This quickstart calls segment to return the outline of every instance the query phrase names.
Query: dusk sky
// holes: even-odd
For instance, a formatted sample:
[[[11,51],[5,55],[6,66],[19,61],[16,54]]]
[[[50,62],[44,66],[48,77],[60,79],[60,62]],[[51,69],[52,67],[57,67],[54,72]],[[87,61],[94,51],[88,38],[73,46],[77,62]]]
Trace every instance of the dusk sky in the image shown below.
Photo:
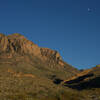
[[[98,64],[100,64],[100,0],[0,0],[0,32],[5,34],[20,33],[26,37],[30,40],[37,44],[41,47],[45,47],[53,49],[59,51],[63,59],[70,64],[80,69],[83,68],[89,68],[93,67]]]

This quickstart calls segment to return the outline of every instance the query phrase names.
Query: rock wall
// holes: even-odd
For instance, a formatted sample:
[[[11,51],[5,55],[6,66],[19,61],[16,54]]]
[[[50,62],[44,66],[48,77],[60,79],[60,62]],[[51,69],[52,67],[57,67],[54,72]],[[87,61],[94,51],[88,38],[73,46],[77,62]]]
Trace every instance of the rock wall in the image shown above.
[[[31,55],[35,56],[39,58],[44,61],[48,61],[52,63],[59,63],[60,65],[61,60],[62,60],[60,55],[57,51],[49,49],[50,48],[43,48],[37,47],[39,46],[30,41],[25,38],[24,36],[17,33],[14,34],[6,36],[4,34],[0,34],[0,55],[7,55],[8,59],[10,56],[10,58],[17,54],[22,55],[28,54]]]

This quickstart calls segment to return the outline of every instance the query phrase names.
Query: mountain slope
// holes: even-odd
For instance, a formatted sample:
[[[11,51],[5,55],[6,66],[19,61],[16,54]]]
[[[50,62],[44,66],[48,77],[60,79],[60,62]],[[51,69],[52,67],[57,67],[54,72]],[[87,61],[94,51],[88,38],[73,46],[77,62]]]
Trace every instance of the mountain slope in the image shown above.
[[[32,42],[28,40],[23,36],[20,34],[16,33],[11,35],[5,36],[4,34],[0,34],[0,85],[1,83],[0,90],[0,98],[10,100],[14,99],[19,100],[27,100],[24,98],[30,98],[30,100],[36,98],[43,99],[41,98],[51,97],[57,100],[57,93],[63,89],[63,87],[59,85],[60,86],[56,85],[65,79],[73,76],[77,74],[79,71],[75,68],[63,61],[62,58],[58,52],[54,50],[52,50],[48,48],[43,48],[39,47],[35,44]]]
[[[0,62],[2,63],[6,62],[5,63],[9,62],[7,63],[16,63],[18,64],[20,62],[27,62],[25,63],[30,64],[34,66],[37,66],[36,69],[38,68],[39,70],[42,69],[48,70],[52,72],[55,71],[57,71],[58,74],[60,70],[60,72],[64,73],[62,74],[66,73],[64,74],[66,75],[62,75],[67,77],[74,75],[79,71],[63,61],[60,55],[57,51],[52,50],[48,48],[41,48],[37,46],[37,45],[32,42],[28,40],[23,36],[17,33],[14,34],[6,36],[2,34],[0,34],[0,60],[1,58]]]
[[[89,88],[100,87],[100,80],[99,82],[100,78],[99,80],[100,76],[100,65],[97,65],[97,66],[90,69],[84,70],[72,77],[68,79],[63,81],[62,84],[67,84],[65,85],[70,84],[69,86],[71,86],[73,87],[71,88],[82,89]],[[84,82],[84,86],[82,85]],[[72,85],[77,85],[75,86]],[[92,81],[93,80],[95,81]],[[89,84],[86,84],[87,83]]]
[[[61,83],[63,86],[71,88],[75,90],[78,90],[80,94],[81,92],[82,96],[83,94],[85,98],[86,95],[86,100],[100,100],[100,65],[97,65],[97,66],[90,69],[84,70],[76,75],[66,80],[62,81],[62,83]]]
[[[31,41],[27,40],[23,35],[16,33],[15,34],[9,35],[7,36],[3,34],[0,34],[0,100],[100,100],[100,65],[97,65],[96,67],[89,69],[81,71],[78,70],[67,63],[63,61],[62,57],[60,55],[57,51],[49,49],[50,48],[42,48],[35,44]]]

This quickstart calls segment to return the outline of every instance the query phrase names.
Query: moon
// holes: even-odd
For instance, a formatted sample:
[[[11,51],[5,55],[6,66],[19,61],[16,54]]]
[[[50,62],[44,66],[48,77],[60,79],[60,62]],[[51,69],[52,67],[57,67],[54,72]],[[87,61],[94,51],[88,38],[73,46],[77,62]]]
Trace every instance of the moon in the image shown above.
[[[92,12],[92,9],[90,8],[88,8],[88,12]]]
[[[96,10],[96,8],[88,8],[88,10],[87,8],[88,12],[95,12]]]

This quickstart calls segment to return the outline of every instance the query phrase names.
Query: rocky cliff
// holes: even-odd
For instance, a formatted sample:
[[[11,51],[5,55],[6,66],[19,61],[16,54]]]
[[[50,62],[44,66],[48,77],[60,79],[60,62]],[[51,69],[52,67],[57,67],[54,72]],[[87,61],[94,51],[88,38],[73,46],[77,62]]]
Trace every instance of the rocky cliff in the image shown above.
[[[6,57],[10,58],[17,55],[23,55],[21,56],[28,54],[32,56],[34,56],[40,58],[42,61],[50,63],[54,63],[58,64],[62,66],[64,66],[64,64],[60,55],[57,51],[49,49],[50,48],[42,48],[35,44],[31,41],[27,40],[23,35],[16,33],[11,35],[5,36],[4,34],[0,34],[0,57],[3,58],[1,57]]]

